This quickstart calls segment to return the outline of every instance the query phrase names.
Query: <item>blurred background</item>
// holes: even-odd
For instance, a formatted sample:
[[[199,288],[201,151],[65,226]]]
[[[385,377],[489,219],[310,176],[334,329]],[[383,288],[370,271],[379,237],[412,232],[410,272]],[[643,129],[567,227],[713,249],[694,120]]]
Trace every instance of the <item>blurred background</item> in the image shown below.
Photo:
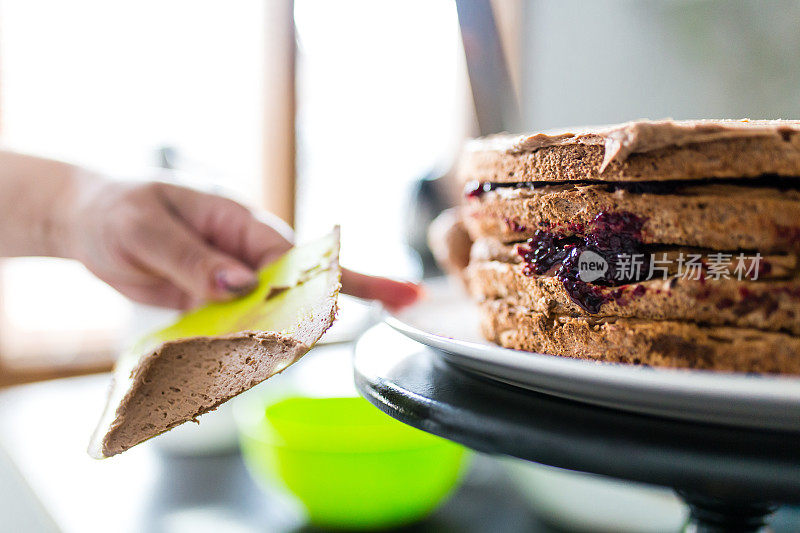
[[[231,196],[255,208],[268,208],[295,226],[300,241],[321,234],[336,222],[342,226],[342,258],[352,269],[415,280],[426,272],[419,233],[430,213],[418,208],[430,179],[446,175],[464,139],[479,132],[454,0],[143,0],[123,3],[94,0],[1,0],[0,5],[0,140],[9,148],[69,160],[126,179],[151,179],[157,167],[174,168],[182,182]],[[793,0],[493,0],[496,25],[519,110],[510,127],[521,130],[616,122],[639,118],[797,118],[800,113],[800,2]],[[70,261],[38,258],[4,260],[0,266],[0,385],[107,370],[119,349],[168,314],[129,302]],[[680,520],[682,511],[668,502],[663,529]],[[25,420],[11,417],[1,426],[10,432]],[[432,211],[452,197],[441,191]],[[479,485],[494,475],[487,465]]]

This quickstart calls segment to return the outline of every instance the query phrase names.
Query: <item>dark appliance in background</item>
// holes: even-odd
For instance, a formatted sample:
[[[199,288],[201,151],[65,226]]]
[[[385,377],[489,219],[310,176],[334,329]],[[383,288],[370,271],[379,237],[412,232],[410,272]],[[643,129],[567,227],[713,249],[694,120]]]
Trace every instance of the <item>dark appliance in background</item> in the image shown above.
[[[456,0],[458,18],[478,128],[478,135],[482,136],[505,131],[516,131],[520,120],[520,110],[511,80],[508,66],[490,0]],[[449,188],[455,186],[454,180],[446,178],[450,171],[433,170],[413,184],[406,210],[407,214],[405,234],[407,244],[418,253],[422,262],[424,278],[441,275],[442,271],[437,265],[427,243],[427,228],[435,217],[445,209],[452,206],[452,198],[457,197]]]

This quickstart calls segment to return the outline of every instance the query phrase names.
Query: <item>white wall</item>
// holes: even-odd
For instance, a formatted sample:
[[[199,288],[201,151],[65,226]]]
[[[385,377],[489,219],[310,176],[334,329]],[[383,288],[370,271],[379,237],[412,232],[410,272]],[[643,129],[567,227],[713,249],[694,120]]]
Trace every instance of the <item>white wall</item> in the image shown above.
[[[525,5],[523,105],[526,128],[534,129],[573,125],[618,122],[638,118],[742,118],[799,118],[800,109],[800,2],[791,0],[529,0]]]

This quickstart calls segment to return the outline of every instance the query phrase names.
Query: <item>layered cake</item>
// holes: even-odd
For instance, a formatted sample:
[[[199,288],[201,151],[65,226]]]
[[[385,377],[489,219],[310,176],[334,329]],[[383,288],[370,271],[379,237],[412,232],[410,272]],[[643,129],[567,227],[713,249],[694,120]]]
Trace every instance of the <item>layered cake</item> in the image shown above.
[[[771,373],[800,373],[800,286],[797,255],[800,250],[800,121],[635,121],[620,125],[524,135],[499,135],[469,142],[457,170],[466,192],[459,218],[445,232],[454,243],[460,226],[471,245],[469,256],[456,266],[481,310],[483,336],[505,347],[583,359],[660,366]],[[449,258],[465,257],[463,251],[450,251]]]

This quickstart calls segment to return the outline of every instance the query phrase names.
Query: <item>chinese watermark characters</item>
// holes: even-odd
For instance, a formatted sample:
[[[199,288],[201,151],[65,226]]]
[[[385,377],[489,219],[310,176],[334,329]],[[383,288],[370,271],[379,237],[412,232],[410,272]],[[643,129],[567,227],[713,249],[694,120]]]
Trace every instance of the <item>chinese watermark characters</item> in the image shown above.
[[[725,279],[750,280],[754,281],[758,279],[762,257],[760,253],[749,255],[742,253],[736,254],[717,252],[706,255],[680,252],[671,254],[665,252],[658,254],[620,254],[616,256],[614,275],[617,280],[638,280],[642,278],[643,267],[647,265],[647,279],[653,279],[660,278],[665,280],[672,276],[683,279],[692,280],[721,280]]]

